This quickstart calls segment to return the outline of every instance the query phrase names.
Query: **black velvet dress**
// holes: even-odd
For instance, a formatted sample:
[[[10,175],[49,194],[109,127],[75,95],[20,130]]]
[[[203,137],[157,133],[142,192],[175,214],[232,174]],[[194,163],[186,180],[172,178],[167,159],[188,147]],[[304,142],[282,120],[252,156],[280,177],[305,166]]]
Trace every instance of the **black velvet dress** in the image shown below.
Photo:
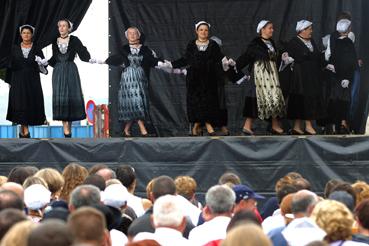
[[[44,102],[43,93],[40,80],[40,70],[39,66],[35,61],[35,55],[44,58],[42,51],[34,43],[27,56],[25,57],[19,44],[12,47],[12,53],[11,58],[7,72],[6,82],[10,84],[9,98],[8,105],[8,110],[6,119],[16,124],[29,125],[41,125],[45,123],[46,119],[44,109]]]
[[[149,116],[149,100],[148,89],[150,73],[150,69],[156,66],[159,60],[147,46],[142,46],[138,49],[134,48],[131,49],[129,45],[125,45],[121,49],[120,53],[109,57],[105,62],[110,65],[120,66],[124,66],[121,76],[120,84],[118,92],[118,106],[119,120],[123,122],[138,120],[146,120]]]
[[[232,81],[237,80],[244,74],[240,71],[247,66],[251,75],[251,80],[245,83],[247,88],[244,109],[243,113],[244,117],[253,118],[259,118],[263,120],[274,118],[280,118],[285,116],[285,103],[279,80],[279,76],[276,64],[277,58],[277,50],[274,42],[272,39],[263,41],[261,37],[255,37],[248,46],[246,51],[236,60],[236,67],[239,75],[232,75],[233,71],[231,69],[229,74]]]
[[[63,121],[74,121],[83,120],[86,118],[84,101],[78,69],[74,61],[77,53],[82,61],[88,62],[90,58],[90,55],[86,48],[76,36],[70,35],[69,43],[67,47],[59,47],[56,40],[52,45],[53,55],[49,61],[49,65],[54,67],[52,79],[53,91],[53,119]]]
[[[347,38],[340,39],[339,38],[334,40],[334,43],[329,63],[335,66],[336,73],[329,72],[329,77],[328,83],[329,87],[328,100],[328,106],[327,115],[329,123],[339,123],[343,120],[348,120],[349,118],[351,97],[351,84],[353,80],[355,70],[357,69],[357,57],[354,45],[351,39]],[[343,88],[341,85],[342,80],[350,80],[349,88]]]
[[[173,68],[178,68],[187,67],[186,85],[187,89],[187,111],[189,122],[194,123],[198,122],[202,124],[209,123],[213,126],[219,127],[227,125],[227,111],[225,108],[224,99],[221,95],[224,90],[224,73],[222,69],[221,61],[224,57],[217,43],[213,40],[209,40],[209,44],[205,50],[200,50],[196,44],[196,40],[191,40],[187,46],[186,51],[183,57],[173,62],[172,61]]]
[[[287,113],[288,119],[315,120],[325,118],[326,108],[324,101],[322,75],[322,68],[323,58],[320,51],[313,40],[310,40],[314,51],[311,51],[299,37],[293,37],[286,46],[286,49],[290,57],[294,58],[294,63],[292,66],[290,80],[291,78]]]

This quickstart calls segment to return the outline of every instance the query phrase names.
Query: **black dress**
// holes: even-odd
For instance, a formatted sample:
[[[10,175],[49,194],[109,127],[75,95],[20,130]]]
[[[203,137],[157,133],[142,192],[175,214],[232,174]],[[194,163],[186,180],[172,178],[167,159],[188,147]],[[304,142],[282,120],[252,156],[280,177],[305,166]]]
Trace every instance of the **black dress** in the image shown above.
[[[222,90],[224,86],[224,73],[222,70],[222,60],[224,56],[221,51],[217,43],[213,40],[209,40],[209,44],[201,49],[196,44],[196,40],[191,40],[187,46],[186,51],[183,57],[177,60],[172,62],[173,68],[187,67],[186,85],[187,89],[187,111],[189,122],[202,124],[209,123],[216,127],[227,126],[227,111],[224,104],[224,97],[222,97]]]
[[[354,45],[351,39],[347,38],[339,38],[335,39],[333,47],[331,51],[331,55],[329,63],[335,66],[336,73],[329,72],[329,85],[328,108],[327,112],[330,123],[339,123],[343,120],[348,120],[349,118],[351,97],[351,84],[353,80],[355,70],[357,69],[357,57]],[[341,85],[342,80],[350,80],[349,88],[343,88]]]
[[[320,119],[325,117],[325,109],[323,92],[322,73],[322,66],[323,58],[321,53],[313,40],[311,40],[311,43],[313,50],[310,50],[304,42],[299,37],[295,37],[290,40],[286,46],[286,49],[290,57],[294,58],[294,63],[292,66],[290,80],[291,78],[287,113],[288,119],[315,120]]]
[[[118,66],[122,65],[124,68],[121,76],[120,85],[118,92],[118,106],[119,120],[125,122],[136,120],[146,120],[149,116],[149,107],[148,88],[150,69],[151,68],[156,66],[159,60],[155,55],[153,51],[146,46],[142,46],[139,48],[132,48],[128,45],[126,45],[121,48],[121,52],[108,58],[105,62],[110,65]]]
[[[67,46],[59,46],[56,39],[52,45],[53,55],[49,61],[49,65],[54,67],[52,79],[53,91],[53,119],[63,121],[74,121],[83,120],[86,118],[84,101],[78,69],[74,61],[77,53],[82,61],[88,62],[90,59],[90,55],[86,48],[77,37],[70,35],[70,39]]]
[[[35,59],[35,55],[44,58],[42,51],[34,43],[32,47],[29,51],[28,56],[23,54],[22,50],[20,45],[14,45],[12,48],[12,52],[11,59],[7,73],[7,77],[6,82],[10,84],[7,118],[10,121],[16,124],[29,125],[41,125],[45,123],[46,119],[44,109],[44,104],[43,93],[41,85],[39,71],[40,73],[40,68]],[[44,72],[48,73],[45,69]]]
[[[249,71],[251,75],[251,81],[245,83],[247,88],[244,109],[243,113],[244,117],[253,118],[258,118],[265,120],[272,118],[280,118],[285,116],[285,103],[282,91],[280,85],[278,72],[276,64],[277,58],[277,50],[274,42],[272,39],[263,41],[261,37],[257,37],[251,41],[246,50],[236,61],[236,66],[239,76],[231,75],[231,80],[239,79],[243,75],[241,71],[244,67],[248,66]]]

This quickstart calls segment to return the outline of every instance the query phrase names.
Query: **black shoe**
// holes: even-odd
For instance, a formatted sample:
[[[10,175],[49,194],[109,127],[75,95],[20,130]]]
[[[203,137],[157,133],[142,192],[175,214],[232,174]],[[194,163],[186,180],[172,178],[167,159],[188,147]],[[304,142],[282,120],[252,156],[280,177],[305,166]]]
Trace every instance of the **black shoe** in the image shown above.
[[[255,135],[254,132],[252,132],[248,130],[243,128],[242,130],[242,134],[245,136],[254,136]]]
[[[339,134],[342,135],[347,135],[351,134],[351,133],[349,128],[342,125],[341,126],[339,130]]]
[[[29,133],[25,135],[24,135],[20,133],[19,134],[19,138],[30,138],[30,133]]]
[[[64,137],[67,138],[71,138],[72,136],[72,134],[71,133],[67,134],[64,133]]]
[[[191,133],[188,135],[192,137],[196,137],[203,136],[203,132],[204,131],[200,130],[196,132],[198,133],[194,134],[191,130]]]
[[[291,129],[289,133],[291,134],[289,135],[304,135],[304,133],[303,132],[299,132],[294,129]]]
[[[270,131],[271,135],[275,135],[277,136],[280,135],[278,136],[285,135],[285,132],[284,131],[280,132],[277,131],[272,128]]]
[[[127,138],[129,138],[133,136],[130,134],[125,133],[127,132],[123,132],[122,137]]]
[[[313,133],[306,130],[305,130],[303,135],[309,135],[314,136],[312,135],[317,135],[317,133]]]
[[[218,136],[218,135],[215,131],[210,133],[208,131],[208,136],[213,136],[211,137]]]

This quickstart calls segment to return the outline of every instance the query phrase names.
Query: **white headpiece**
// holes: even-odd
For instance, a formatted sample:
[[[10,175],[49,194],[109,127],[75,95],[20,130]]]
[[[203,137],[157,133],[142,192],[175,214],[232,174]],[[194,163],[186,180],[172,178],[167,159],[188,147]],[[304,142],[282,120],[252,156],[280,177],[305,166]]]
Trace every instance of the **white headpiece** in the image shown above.
[[[141,34],[138,28],[136,27],[130,27],[126,29],[125,33],[125,37],[128,38],[127,34],[128,36],[128,30],[131,29],[135,29],[137,32],[139,37],[141,37]]]
[[[60,21],[65,21],[69,23],[69,30],[68,28],[69,33],[72,32],[73,28],[73,24],[70,20],[65,18],[66,19],[62,19],[58,21],[58,25]]]
[[[351,25],[351,21],[347,19],[342,19],[338,21],[336,26],[336,30],[340,33],[346,33],[349,29],[349,28]]]
[[[26,24],[19,27],[19,32],[21,33],[23,28],[27,27],[31,29],[32,29],[32,33],[34,33],[35,29],[34,27],[28,24]]]
[[[197,30],[199,26],[205,24],[203,25],[207,25],[210,29],[211,25],[205,21],[199,21],[199,22],[195,24],[195,30]]]
[[[313,23],[307,20],[302,20],[298,22],[297,23],[296,28],[296,32],[298,32],[298,33],[304,30],[312,25]]]
[[[222,46],[222,40],[219,38],[215,36],[213,36],[209,38],[214,41],[220,46]]]
[[[267,20],[262,20],[262,22],[261,20],[257,26],[256,32],[259,34],[262,28],[263,28],[269,23],[271,22]]]
[[[50,201],[51,197],[51,193],[47,188],[40,184],[33,184],[25,189],[24,192],[24,202],[27,208],[28,208],[32,210],[37,210],[42,208],[46,206]]]
[[[112,185],[107,186],[102,195],[102,200],[105,205],[113,207],[119,209],[126,204],[129,195],[127,189],[121,184],[112,184]]]

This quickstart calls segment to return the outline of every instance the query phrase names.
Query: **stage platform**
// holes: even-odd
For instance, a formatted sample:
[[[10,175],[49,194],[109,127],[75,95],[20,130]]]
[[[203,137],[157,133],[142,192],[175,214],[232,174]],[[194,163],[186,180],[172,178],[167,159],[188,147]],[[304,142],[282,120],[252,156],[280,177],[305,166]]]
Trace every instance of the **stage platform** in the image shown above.
[[[67,164],[71,162],[77,162],[89,167],[98,163],[105,163],[113,168],[120,164],[130,164],[135,168],[139,180],[137,191],[141,193],[145,191],[145,184],[154,177],[161,175],[167,175],[174,177],[181,175],[191,175],[198,181],[198,191],[203,194],[211,185],[216,184],[219,177],[226,171],[235,171],[245,183],[251,185],[255,190],[268,196],[273,193],[275,181],[290,171],[298,171],[312,183],[314,191],[322,192],[327,181],[332,178],[341,179],[352,182],[359,180],[369,181],[369,136],[314,136],[302,137],[286,136],[278,137],[268,136],[266,137],[203,137],[139,138],[125,139],[121,138],[101,139],[6,139],[0,141],[0,175],[7,175],[10,169],[18,165],[34,165],[40,168],[47,167],[53,167],[60,170]]]

